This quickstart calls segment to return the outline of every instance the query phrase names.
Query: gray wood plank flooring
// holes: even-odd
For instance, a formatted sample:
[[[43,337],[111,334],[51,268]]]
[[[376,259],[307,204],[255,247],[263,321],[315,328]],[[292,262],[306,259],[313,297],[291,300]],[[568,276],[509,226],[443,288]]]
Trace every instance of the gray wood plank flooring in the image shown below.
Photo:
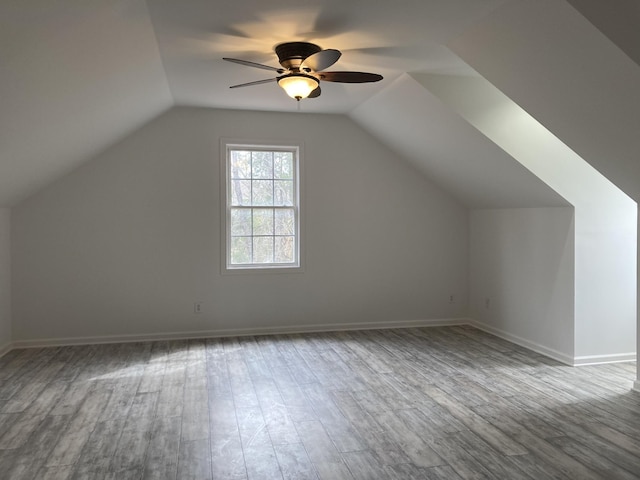
[[[629,391],[635,376],[635,363],[570,368],[468,326],[170,341],[13,350],[0,359],[0,479],[192,479],[271,480],[482,479],[537,480],[640,479],[640,394]]]

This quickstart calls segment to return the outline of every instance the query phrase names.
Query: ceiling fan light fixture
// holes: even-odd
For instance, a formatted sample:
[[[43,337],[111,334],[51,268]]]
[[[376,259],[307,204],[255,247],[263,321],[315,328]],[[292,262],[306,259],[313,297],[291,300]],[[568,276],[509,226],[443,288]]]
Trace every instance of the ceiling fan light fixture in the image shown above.
[[[306,98],[319,86],[319,80],[313,76],[299,73],[292,73],[278,78],[278,83],[290,97],[299,100]]]
[[[325,69],[336,63],[341,56],[341,51],[333,49],[327,49],[323,50],[317,45],[306,42],[286,42],[276,46],[275,50],[282,69],[250,61],[226,57],[223,60],[242,65],[276,72],[282,76],[229,86],[235,88],[260,85],[272,82],[276,82],[284,89],[288,96],[298,101],[305,98],[318,98],[321,94],[320,81],[355,84],[377,82],[384,78],[379,74],[351,71],[325,71]]]

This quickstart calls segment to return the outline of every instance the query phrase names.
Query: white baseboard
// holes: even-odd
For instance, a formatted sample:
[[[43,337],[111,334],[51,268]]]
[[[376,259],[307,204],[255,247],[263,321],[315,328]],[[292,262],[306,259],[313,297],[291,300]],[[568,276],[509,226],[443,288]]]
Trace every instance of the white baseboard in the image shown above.
[[[412,320],[381,322],[356,322],[337,324],[319,324],[309,325],[256,327],[235,329],[218,329],[201,331],[179,332],[171,332],[151,334],[137,334],[55,338],[45,338],[15,341],[0,347],[0,357],[15,348],[29,348],[78,345],[141,342],[165,340],[174,340],[259,335],[289,334],[340,331],[371,330],[378,330],[398,328],[413,328],[446,326],[469,325],[523,347],[571,366],[579,366],[609,363],[616,363],[636,360],[636,353],[574,357],[565,353],[557,351],[531,341],[469,318],[455,318],[448,319]],[[634,389],[640,391],[640,381],[636,381]]]
[[[256,327],[235,329],[219,329],[202,331],[180,332],[172,332],[153,334],[136,334],[57,338],[46,338],[14,341],[11,348],[29,348],[77,345],[139,342],[165,340],[172,340],[242,336],[306,333],[338,331],[369,330],[377,330],[399,328],[413,328],[462,325],[469,324],[469,320],[465,318],[453,319],[410,320],[385,322],[357,322],[337,324],[324,324],[285,326]]]
[[[479,329],[513,343],[556,360],[567,365],[574,366],[574,359],[572,355],[549,348],[537,343],[528,340],[475,320],[470,320],[469,324]]]
[[[574,358],[574,366],[578,366],[595,365],[601,364],[616,363],[629,362],[636,361],[636,353],[626,353],[622,354],[604,355],[580,356]]]
[[[7,343],[7,344],[0,346],[0,357],[4,356],[4,355],[16,347],[14,345],[13,343]]]
[[[567,365],[574,366],[582,366],[636,361],[636,353],[633,352],[620,354],[581,356],[574,356],[544,346],[480,322],[474,320],[470,320],[469,324],[479,329],[536,352],[549,357]]]

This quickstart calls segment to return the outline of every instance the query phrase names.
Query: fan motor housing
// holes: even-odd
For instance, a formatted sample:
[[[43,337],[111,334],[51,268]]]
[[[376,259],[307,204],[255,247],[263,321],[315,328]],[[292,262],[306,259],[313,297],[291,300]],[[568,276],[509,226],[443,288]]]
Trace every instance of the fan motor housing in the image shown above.
[[[275,47],[275,51],[278,57],[280,64],[286,69],[298,69],[304,60],[308,57],[323,50],[317,45],[306,42],[289,42],[280,44]]]

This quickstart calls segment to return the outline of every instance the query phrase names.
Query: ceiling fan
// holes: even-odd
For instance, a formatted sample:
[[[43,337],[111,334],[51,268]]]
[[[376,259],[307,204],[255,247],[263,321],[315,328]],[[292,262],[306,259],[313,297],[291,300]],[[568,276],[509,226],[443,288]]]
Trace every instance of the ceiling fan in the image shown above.
[[[324,81],[344,83],[363,83],[376,82],[384,79],[381,75],[372,73],[345,71],[326,72],[325,69],[336,63],[341,56],[341,52],[334,49],[323,50],[317,45],[306,42],[288,42],[277,45],[275,49],[281,68],[233,58],[222,58],[224,60],[242,65],[278,72],[281,76],[231,86],[230,88],[236,88],[276,82],[283,88],[288,95],[298,101],[305,98],[317,98],[321,95],[320,80]]]

